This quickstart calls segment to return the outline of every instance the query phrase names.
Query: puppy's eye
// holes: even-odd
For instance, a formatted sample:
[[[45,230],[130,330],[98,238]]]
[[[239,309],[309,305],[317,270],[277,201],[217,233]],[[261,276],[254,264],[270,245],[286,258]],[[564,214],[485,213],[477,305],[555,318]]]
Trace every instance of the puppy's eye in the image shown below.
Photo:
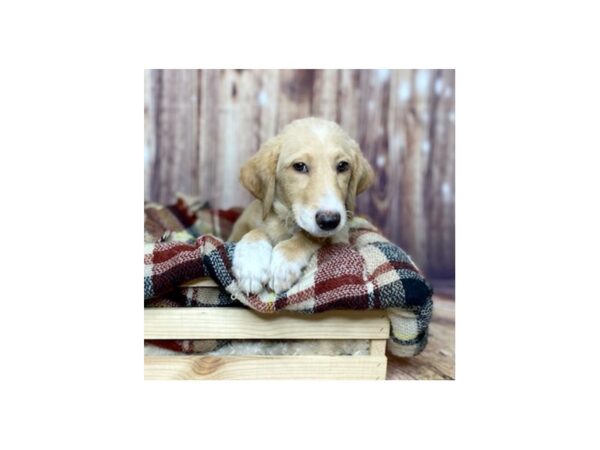
[[[349,168],[350,167],[348,162],[344,161],[342,161],[337,164],[337,172],[340,173],[347,171]]]
[[[308,173],[309,170],[307,165],[306,164],[302,162],[297,162],[299,163],[294,163],[293,166],[294,170],[304,173]]]

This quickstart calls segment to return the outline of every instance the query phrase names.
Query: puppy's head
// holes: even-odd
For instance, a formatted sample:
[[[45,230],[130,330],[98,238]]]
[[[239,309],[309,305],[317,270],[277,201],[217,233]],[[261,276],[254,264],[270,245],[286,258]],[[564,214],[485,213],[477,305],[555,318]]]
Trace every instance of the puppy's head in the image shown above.
[[[354,211],[356,195],[370,186],[373,180],[373,170],[361,153],[358,144],[347,135],[336,123],[316,118],[298,119],[286,126],[279,135],[267,141],[251,159],[241,168],[241,182],[252,194],[263,202],[263,212],[266,217],[273,207],[278,215],[287,217],[290,213],[296,224],[312,235],[318,237],[332,236],[343,228],[346,223],[347,213]]]

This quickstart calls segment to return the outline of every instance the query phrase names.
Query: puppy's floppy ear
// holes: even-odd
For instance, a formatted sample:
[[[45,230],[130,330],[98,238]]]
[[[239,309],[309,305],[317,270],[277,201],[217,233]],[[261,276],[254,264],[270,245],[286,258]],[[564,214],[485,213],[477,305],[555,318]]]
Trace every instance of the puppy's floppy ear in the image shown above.
[[[276,168],[280,150],[280,140],[277,136],[270,139],[262,145],[256,154],[245,164],[241,167],[240,177],[241,183],[258,199],[262,201],[263,205],[263,219],[268,214],[271,209],[275,190]]]
[[[356,204],[356,196],[372,185],[374,180],[374,172],[368,161],[361,154],[357,145],[354,155],[354,163],[352,167],[352,172],[346,200],[346,208],[350,211],[354,211]]]

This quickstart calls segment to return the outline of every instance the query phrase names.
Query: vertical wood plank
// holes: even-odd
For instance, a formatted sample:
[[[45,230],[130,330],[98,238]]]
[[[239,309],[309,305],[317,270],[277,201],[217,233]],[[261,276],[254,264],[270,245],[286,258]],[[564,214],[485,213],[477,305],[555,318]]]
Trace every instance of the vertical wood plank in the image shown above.
[[[395,231],[394,223],[389,216],[389,208],[394,199],[395,194],[387,189],[388,180],[395,175],[392,168],[388,163],[388,136],[387,132],[388,122],[388,110],[390,78],[390,70],[361,70],[359,77],[360,82],[359,95],[359,108],[358,121],[360,125],[358,138],[363,153],[371,164],[375,173],[375,183],[370,189],[357,197],[357,212],[366,214],[374,220],[382,229],[385,234],[390,235]]]
[[[426,211],[428,215],[427,245],[428,259],[428,273],[438,277],[454,277],[454,165],[448,162],[454,160],[454,127],[451,121],[454,114],[454,70],[438,70],[435,75],[430,104],[432,119],[429,130],[429,139],[431,143],[431,151],[425,181]]]
[[[337,104],[338,82],[338,70],[319,70],[315,71],[315,75],[312,102],[312,115],[318,117],[330,120],[336,121],[337,117]]]
[[[144,109],[144,128],[145,132],[144,147],[144,197],[146,201],[158,200],[158,196],[157,192],[153,191],[154,167],[156,161],[156,149],[157,129],[156,125],[158,110],[157,99],[160,74],[160,70],[145,70],[144,75],[144,96],[145,100]]]
[[[219,70],[201,70],[200,75],[200,109],[199,132],[199,168],[198,189],[200,198],[216,206],[219,192],[223,181],[219,176],[218,170],[220,146],[219,107],[220,100],[219,77]]]
[[[258,127],[259,133],[258,139],[259,145],[277,134],[278,120],[279,85],[280,81],[279,78],[280,74],[280,70],[262,70],[260,73],[260,84],[256,99],[259,105],[260,110]]]
[[[447,183],[447,190],[442,184],[442,190],[443,208],[442,233],[443,241],[441,245],[441,251],[443,252],[442,265],[439,270],[435,275],[446,278],[455,278],[455,174],[455,127],[454,123],[455,111],[455,70],[444,71],[446,79],[446,84],[444,92],[444,102],[446,110],[442,113],[444,125],[445,135],[442,139],[446,142],[445,151],[440,157],[440,164],[447,168],[446,169],[444,182]]]
[[[155,124],[156,128],[155,149],[150,192],[153,200],[164,202],[172,202],[177,192],[183,192],[192,195],[198,195],[196,183],[198,177],[197,126],[197,75],[195,70],[162,70],[158,82],[156,100],[157,108]]]
[[[389,166],[390,174],[387,181],[386,189],[390,198],[390,202],[388,210],[388,237],[395,242],[400,242],[405,234],[402,225],[402,204],[405,200],[403,196],[401,170],[402,159],[406,146],[406,132],[402,109],[403,104],[410,94],[409,90],[410,70],[394,70],[390,76],[389,106],[388,115],[388,152],[386,164]]]
[[[358,142],[359,140],[358,114],[360,101],[359,94],[360,70],[339,70],[338,93],[337,121],[344,130],[354,139]]]
[[[214,204],[224,208],[232,206],[236,201],[236,196],[247,201],[244,193],[239,183],[230,181],[236,179],[240,168],[240,160],[245,160],[249,156],[247,148],[255,146],[251,128],[253,121],[248,122],[248,117],[251,113],[251,105],[244,104],[239,97],[246,97],[241,82],[241,71],[227,70],[221,70],[219,81],[219,133],[220,139],[218,147],[218,179],[229,181],[223,182],[215,198]]]
[[[278,132],[286,125],[296,119],[310,116],[311,112],[311,107],[313,87],[315,74],[315,70],[280,70],[279,83],[278,126],[277,125]]]
[[[398,105],[400,117],[404,124],[405,136],[404,149],[402,153],[400,166],[401,194],[400,202],[401,214],[401,220],[400,225],[402,232],[400,239],[396,241],[411,255],[418,266],[425,270],[427,266],[426,237],[426,220],[424,210],[424,194],[423,189],[424,169],[423,146],[425,130],[424,125],[424,103],[428,95],[429,77],[426,71],[412,71],[408,80],[402,80]]]

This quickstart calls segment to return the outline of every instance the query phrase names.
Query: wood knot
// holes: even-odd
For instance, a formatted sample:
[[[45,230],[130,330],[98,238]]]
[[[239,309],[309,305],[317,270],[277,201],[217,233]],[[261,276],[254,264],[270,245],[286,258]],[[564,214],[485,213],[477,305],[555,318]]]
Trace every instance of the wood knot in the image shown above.
[[[193,372],[199,375],[209,375],[214,373],[218,371],[225,363],[223,358],[215,356],[204,356],[195,359],[193,363],[192,368]]]

